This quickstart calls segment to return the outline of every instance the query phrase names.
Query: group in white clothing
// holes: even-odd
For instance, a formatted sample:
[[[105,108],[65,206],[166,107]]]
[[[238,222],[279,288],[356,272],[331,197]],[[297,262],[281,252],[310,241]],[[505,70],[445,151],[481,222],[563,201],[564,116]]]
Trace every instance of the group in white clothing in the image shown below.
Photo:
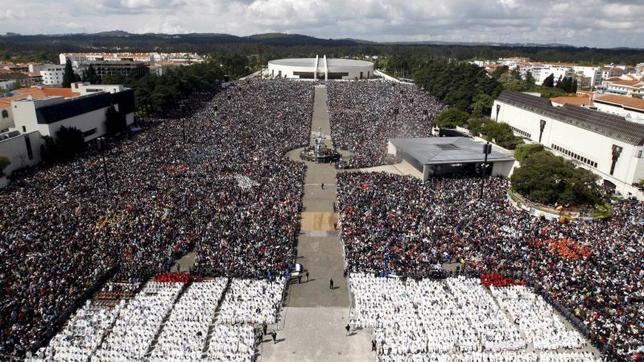
[[[42,348],[32,360],[59,361],[126,361],[137,360],[162,361],[186,361],[211,360],[236,362],[256,360],[256,346],[261,342],[263,328],[278,321],[286,280],[215,278],[191,283],[187,286],[181,282],[149,281],[130,301],[123,299],[112,308],[95,306],[90,300],[75,314],[61,332],[53,338],[47,348]],[[137,285],[132,285],[132,290],[136,289]]]
[[[225,288],[227,282],[226,278],[218,278],[211,280],[192,283],[178,301],[165,324],[151,355],[151,359],[156,361],[179,360],[200,360],[201,358],[209,327],[213,321],[217,305]]]
[[[578,332],[567,328],[557,317],[550,306],[525,287],[494,288],[491,294],[481,283],[479,279],[460,277],[441,280],[423,279],[418,280],[393,277],[378,277],[372,274],[350,273],[349,284],[354,303],[350,318],[352,327],[373,329],[376,352],[381,361],[561,361],[593,361],[597,359],[592,353],[580,350],[586,343]],[[530,342],[534,348],[535,352],[528,352]]]

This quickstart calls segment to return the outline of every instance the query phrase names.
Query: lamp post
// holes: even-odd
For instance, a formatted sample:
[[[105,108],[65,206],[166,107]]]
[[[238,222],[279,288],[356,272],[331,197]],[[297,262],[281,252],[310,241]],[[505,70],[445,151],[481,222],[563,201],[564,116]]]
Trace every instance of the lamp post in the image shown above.
[[[102,163],[102,167],[104,172],[105,182],[108,190],[111,190],[106,163],[106,160],[105,153],[107,149],[107,143],[104,137],[99,137],[97,140],[100,152],[101,152]]]
[[[483,144],[484,161],[482,169],[481,180],[479,199],[482,199],[483,195],[484,182],[486,174],[486,171],[488,156],[491,152],[492,148],[492,146],[489,141],[484,145]]]
[[[182,102],[180,106],[181,114],[181,125],[183,142],[184,144],[186,143],[185,124],[185,106]]]

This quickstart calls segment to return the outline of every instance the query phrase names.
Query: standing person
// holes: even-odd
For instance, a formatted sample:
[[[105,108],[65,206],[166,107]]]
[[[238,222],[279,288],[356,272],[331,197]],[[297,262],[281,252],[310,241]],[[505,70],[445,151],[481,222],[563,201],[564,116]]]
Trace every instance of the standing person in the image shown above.
[[[332,291],[334,287],[334,284],[333,279],[330,279],[329,283],[329,287]]]
[[[321,183],[321,189],[324,190],[324,183]]]
[[[347,333],[347,335],[350,335],[350,332],[351,328],[349,324],[348,323],[345,327],[345,329]]]
[[[298,284],[301,284],[302,275],[298,275],[297,279],[298,277]]]
[[[266,335],[267,333],[267,325],[265,322],[263,325],[263,335]]]
[[[274,330],[271,334],[273,342],[275,343],[273,344],[276,344],[276,340],[277,334]]]
[[[376,351],[376,345],[377,347],[376,342],[375,340],[372,340],[372,351]]]
[[[310,272],[306,271],[306,280],[307,284],[309,280],[309,273]]]

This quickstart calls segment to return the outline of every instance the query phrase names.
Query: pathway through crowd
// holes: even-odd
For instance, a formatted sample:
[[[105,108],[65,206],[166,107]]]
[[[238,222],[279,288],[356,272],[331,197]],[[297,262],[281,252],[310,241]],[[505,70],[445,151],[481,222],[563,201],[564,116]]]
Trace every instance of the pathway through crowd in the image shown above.
[[[337,218],[333,206],[336,201],[336,170],[333,164],[318,164],[311,162],[306,162],[307,167],[303,200],[304,207],[301,222],[301,232],[298,239],[298,256],[296,262],[302,264],[310,277],[303,276],[300,283],[295,282],[289,286],[286,309],[285,307],[276,344],[266,338],[260,349],[260,361],[284,361],[288,360],[309,361],[352,361],[375,360],[376,356],[371,350],[371,338],[367,331],[358,331],[348,336],[345,327],[348,323],[350,299],[346,281],[343,276],[344,266],[344,257],[338,231],[336,230]],[[326,142],[331,145],[330,128],[327,104],[327,92],[325,86],[317,86],[315,92],[311,144],[319,132],[326,137]],[[298,149],[289,153],[288,157],[300,161]],[[334,289],[330,289],[330,279],[333,279]]]

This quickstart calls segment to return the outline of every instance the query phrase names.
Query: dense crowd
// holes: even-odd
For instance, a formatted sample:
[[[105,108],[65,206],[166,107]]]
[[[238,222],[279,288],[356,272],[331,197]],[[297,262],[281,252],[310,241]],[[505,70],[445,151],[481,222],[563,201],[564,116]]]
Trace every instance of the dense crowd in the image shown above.
[[[142,281],[157,273],[167,271],[177,256],[193,247],[197,253],[196,272],[215,276],[276,277],[285,272],[294,254],[293,243],[298,232],[298,215],[301,205],[303,165],[283,158],[284,151],[308,144],[312,109],[313,86],[306,83],[249,80],[238,83],[205,104],[187,103],[181,107],[187,119],[153,119],[139,120],[144,131],[134,137],[111,144],[107,151],[92,150],[80,158],[22,175],[0,194],[0,301],[0,354],[23,354],[57,327],[65,316],[101,279],[114,274],[117,280]],[[107,171],[104,177],[102,155]]]
[[[393,274],[415,278],[429,276],[444,263],[457,262],[462,267],[481,272],[498,272],[516,277],[536,286],[573,316],[580,319],[592,338],[611,356],[632,356],[642,349],[641,308],[644,275],[642,254],[644,209],[643,204],[633,200],[613,202],[614,214],[610,219],[591,221],[575,221],[566,223],[534,217],[509,205],[506,194],[508,182],[501,178],[486,179],[484,198],[478,199],[480,179],[433,179],[423,182],[412,178],[381,173],[340,173],[338,177],[338,193],[343,242],[349,271],[376,273],[382,275]],[[574,250],[586,250],[580,254]]]
[[[357,168],[375,166],[393,162],[393,158],[387,155],[387,142],[388,138],[407,137],[430,137],[433,119],[444,110],[444,105],[424,91],[414,85],[381,81],[366,81],[364,82],[332,82],[327,85],[329,115],[333,142],[336,147],[353,153],[351,157],[341,159],[338,164],[338,168]]]
[[[575,361],[592,361],[597,359],[591,355],[587,355],[581,349],[585,344],[584,338],[577,331],[565,327],[549,306],[540,298],[524,287],[495,288],[495,296],[503,294],[502,304],[487,291],[478,279],[461,277],[442,280],[423,279],[419,280],[390,277],[378,277],[372,274],[351,273],[349,283],[355,302],[350,318],[350,323],[359,328],[374,328],[373,348],[380,360],[409,360],[430,361],[441,355],[464,356],[478,356],[481,361],[509,360],[518,353],[524,354],[531,350],[527,347],[531,344],[535,352],[568,350],[578,352],[579,358]],[[517,319],[526,323],[516,323]]]

